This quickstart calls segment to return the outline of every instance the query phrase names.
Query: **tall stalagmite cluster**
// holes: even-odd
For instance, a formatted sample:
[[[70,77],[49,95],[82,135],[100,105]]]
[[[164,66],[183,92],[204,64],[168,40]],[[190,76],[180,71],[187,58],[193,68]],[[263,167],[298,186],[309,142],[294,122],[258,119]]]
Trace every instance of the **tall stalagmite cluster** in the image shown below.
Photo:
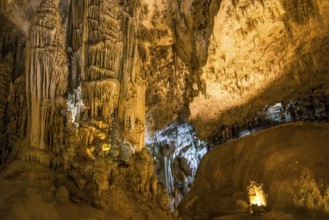
[[[168,208],[168,198],[162,187],[157,188],[157,180],[153,173],[153,162],[145,148],[145,103],[146,83],[139,59],[138,43],[139,15],[138,1],[91,1],[71,0],[68,15],[61,7],[66,4],[58,0],[42,0],[36,10],[32,11],[25,47],[14,45],[15,41],[9,40],[10,34],[3,36],[2,46],[5,57],[1,58],[1,95],[1,119],[7,114],[13,118],[1,124],[2,133],[1,140],[8,141],[15,139],[1,148],[1,164],[5,163],[11,154],[13,159],[17,156],[23,160],[37,162],[65,173],[59,186],[68,190],[73,201],[79,200],[91,203],[95,206],[104,209],[109,209],[109,203],[103,203],[107,194],[120,188],[135,195],[137,200],[151,199],[150,205],[164,215]],[[25,64],[17,71],[12,67],[23,60],[16,61],[22,54],[25,58]],[[15,82],[11,82],[13,72],[17,72]],[[3,10],[12,4],[6,1]],[[15,39],[25,39],[22,32],[22,36],[18,35]],[[16,132],[17,138],[10,138]],[[117,183],[125,183],[118,187]],[[15,56],[7,51],[13,51]]]

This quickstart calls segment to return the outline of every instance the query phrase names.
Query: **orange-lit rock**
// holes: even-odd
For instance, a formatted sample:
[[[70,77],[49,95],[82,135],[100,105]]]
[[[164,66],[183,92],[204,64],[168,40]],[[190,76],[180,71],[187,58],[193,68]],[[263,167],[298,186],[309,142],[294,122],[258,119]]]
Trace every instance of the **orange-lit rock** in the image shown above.
[[[264,219],[281,218],[285,215],[287,219],[305,218],[316,219],[325,218],[329,212],[327,202],[329,182],[327,169],[329,165],[327,161],[328,150],[327,145],[329,131],[327,122],[297,122],[265,130],[220,146],[212,151],[204,157],[197,172],[194,185],[181,204],[180,208],[183,219],[190,219],[192,214],[195,217],[215,217],[230,218],[229,215],[233,215],[234,219],[248,219],[249,211],[241,205],[241,200],[249,203],[247,188],[252,180],[262,184],[267,199],[266,204],[271,210],[269,214],[265,215]],[[235,216],[231,213],[241,213]]]
[[[203,156],[219,142],[211,141],[222,127],[228,140],[231,126],[235,121],[244,130],[242,123],[247,116],[253,116],[266,106],[281,102],[278,106],[285,108],[287,102],[307,97],[311,90],[318,94],[323,91],[329,94],[328,54],[329,48],[329,3],[324,0],[179,0],[0,0],[0,195],[0,212],[3,219],[45,219],[48,213],[55,219],[85,218],[116,219],[179,219],[176,207],[192,186],[192,194],[199,186],[193,186],[195,173]],[[295,181],[302,186],[294,191],[294,199],[282,205],[326,210],[327,194],[314,183],[318,180],[311,168],[302,172],[302,178]],[[230,175],[222,175],[220,180],[215,178],[206,183],[206,187],[224,183]],[[235,202],[241,210],[249,205],[239,193]],[[201,167],[198,172],[205,172],[218,165],[218,158],[214,158],[207,168]],[[265,147],[256,152],[246,150],[246,154],[268,155]],[[227,150],[223,160],[240,153]],[[272,181],[249,178],[264,183],[265,190]],[[246,190],[245,180],[238,179],[241,189]],[[224,167],[220,166],[212,173],[218,176]],[[231,204],[228,198],[221,197],[223,205]],[[269,196],[270,205],[279,200]],[[195,213],[204,207],[195,205]],[[263,136],[256,136],[260,142],[264,141]],[[247,169],[252,169],[254,164],[247,164]],[[326,106],[321,102],[324,116]],[[281,135],[277,141],[286,142]],[[286,156],[284,150],[277,157]],[[318,185],[325,186],[325,182],[320,181]],[[225,168],[230,169],[234,166],[230,164]],[[247,137],[243,143],[249,143]],[[295,154],[301,149],[294,149]]]
[[[201,77],[206,83],[206,95],[201,94],[195,98],[190,106],[191,113],[190,120],[195,123],[201,135],[207,136],[207,132],[217,123],[227,124],[242,120],[247,116],[268,104],[273,104],[296,96],[299,92],[304,93],[328,83],[328,59],[324,55],[328,50],[328,21],[329,17],[328,13],[329,3],[322,1],[239,1],[223,0],[218,13],[214,18],[214,26],[208,50],[207,62],[201,69]],[[208,129],[204,126],[209,125]]]

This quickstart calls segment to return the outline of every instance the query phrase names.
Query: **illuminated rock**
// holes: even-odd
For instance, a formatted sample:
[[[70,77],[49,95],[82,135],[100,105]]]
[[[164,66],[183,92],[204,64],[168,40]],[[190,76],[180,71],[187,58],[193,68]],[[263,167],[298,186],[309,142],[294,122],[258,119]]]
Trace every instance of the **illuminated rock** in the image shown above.
[[[0,167],[2,204],[13,201],[3,218],[19,219],[15,213],[28,213],[24,218],[43,219],[45,215],[38,210],[54,210],[49,215],[59,219],[70,219],[70,214],[82,218],[145,219],[158,219],[179,218],[176,214],[169,215],[169,210],[177,206],[186,192],[196,187],[192,184],[201,159],[211,148],[203,141],[209,141],[223,125],[228,129],[235,122],[240,125],[244,119],[267,107],[273,110],[280,106],[285,109],[286,102],[307,96],[308,92],[328,92],[328,31],[329,5],[328,1],[312,0],[295,1],[291,0],[224,0],[220,1],[202,0],[118,0],[0,0]],[[295,187],[287,206],[293,204],[300,208],[327,209],[328,193],[313,183],[318,177],[306,168],[301,178],[296,180],[300,187]],[[244,210],[247,203],[241,191],[234,198],[233,204]],[[221,174],[217,169],[213,174],[223,177],[219,182],[225,182],[227,176]],[[238,184],[245,191],[247,180],[242,179]],[[22,194],[7,185],[12,180]],[[226,199],[215,193],[209,196],[224,198],[220,202],[225,205]],[[214,182],[206,182],[205,187],[214,188]],[[249,177],[258,182],[263,182],[266,188],[269,182]],[[19,202],[20,195],[29,197],[26,201]],[[21,188],[23,182],[29,183],[26,188]],[[46,179],[44,186],[39,179]],[[43,188],[39,193],[37,184]],[[201,197],[209,192],[205,189]],[[98,211],[93,210],[90,206],[97,207]],[[199,212],[200,206],[192,211]]]
[[[327,58],[323,56],[328,50],[328,22],[328,3],[321,1],[244,1],[236,1],[226,0],[221,2],[219,12],[215,15],[212,34],[209,38],[208,56],[205,64],[201,69],[201,78],[206,82],[206,96],[199,94],[190,105],[191,114],[190,119],[195,125],[200,136],[207,136],[207,131],[211,130],[212,125],[219,124],[231,124],[235,121],[241,121],[247,116],[255,112],[267,104],[273,104],[297,96],[298,92],[305,93],[328,82]]]
[[[191,214],[195,216],[219,216],[231,215],[233,211],[250,216],[250,212],[241,205],[241,200],[255,205],[260,209],[255,208],[259,214],[264,214],[261,210],[266,210],[268,218],[279,218],[280,214],[291,215],[295,218],[303,218],[303,215],[314,214],[313,219],[321,218],[328,215],[329,210],[326,204],[329,177],[326,170],[328,166],[327,159],[328,122],[322,122],[314,123],[310,122],[295,122],[274,127],[241,139],[227,143],[213,150],[202,159],[193,186],[180,205],[181,215],[188,219]],[[242,215],[236,219],[246,219],[247,217]],[[257,184],[254,182],[250,183],[252,179],[264,185]],[[305,213],[297,211],[302,209]]]
[[[32,146],[39,149],[51,151],[59,153],[62,152],[64,143],[64,116],[61,110],[65,109],[65,101],[61,96],[65,94],[67,83],[67,76],[68,72],[66,62],[64,34],[61,25],[61,21],[58,9],[58,1],[48,1],[44,0],[41,4],[36,14],[29,31],[29,39],[27,43],[26,78],[26,87],[28,114],[27,132],[29,141]]]

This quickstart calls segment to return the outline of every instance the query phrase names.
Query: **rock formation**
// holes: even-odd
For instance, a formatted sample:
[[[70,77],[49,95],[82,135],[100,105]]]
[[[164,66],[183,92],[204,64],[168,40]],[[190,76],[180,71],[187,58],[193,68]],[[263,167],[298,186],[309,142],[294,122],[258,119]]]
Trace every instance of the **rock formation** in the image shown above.
[[[190,120],[195,122],[196,127],[200,135],[207,136],[206,131],[211,129],[213,123],[229,124],[242,119],[266,105],[288,100],[300,93],[304,94],[327,83],[327,59],[322,56],[328,49],[328,14],[326,9],[329,5],[322,1],[236,1],[226,0],[221,2],[219,10],[214,19],[214,25],[208,49],[208,58],[202,69],[201,79],[206,81],[206,96],[199,95],[190,106],[191,111]],[[208,112],[211,110],[208,116],[204,116],[204,112]],[[204,129],[204,124],[208,125],[208,129]],[[235,116],[240,115],[240,119]]]
[[[11,21],[6,19],[6,17],[0,16],[4,23],[1,27],[1,44],[1,56],[2,54],[1,63],[1,102],[0,106],[1,122],[1,131],[0,140],[2,144],[1,151],[1,163],[3,164],[13,152],[15,143],[26,135],[26,130],[26,98],[25,94],[26,92],[24,71],[25,62],[24,64],[25,56],[24,57],[25,40],[22,34]]]
[[[246,116],[279,102],[283,103],[305,95],[311,91],[325,91],[328,85],[329,3],[321,0],[224,0],[220,1],[202,0],[167,0],[163,1],[135,0],[0,0],[0,125],[0,172],[1,178],[19,182],[20,175],[35,189],[33,171],[45,177],[46,186],[51,188],[49,194],[36,194],[41,200],[82,204],[87,207],[93,206],[101,210],[96,215],[102,216],[111,213],[119,219],[126,218],[148,219],[177,217],[169,209],[177,206],[182,197],[191,187],[197,167],[208,145],[200,139],[210,140],[220,127],[242,122]],[[117,209],[126,209],[122,216]],[[30,206],[23,206],[21,210],[29,210]],[[59,219],[68,218],[65,212]],[[31,218],[45,217],[31,214]],[[32,198],[27,189],[26,196]]]
[[[8,95],[9,97],[10,85],[11,75],[13,63],[13,56],[10,52],[5,58],[0,60],[0,71],[1,71],[0,75],[1,79],[0,90],[0,98],[1,96],[0,103],[0,118],[2,119],[0,123],[1,132],[0,139],[0,143],[4,143],[6,139],[5,134],[6,130],[4,124],[5,123],[3,119],[6,113],[7,99]],[[9,153],[7,147],[9,146],[3,146],[1,149],[1,155],[2,155],[0,163],[3,164],[7,158]]]
[[[328,123],[296,122],[279,127],[269,129],[245,138],[234,141],[212,151],[204,157],[199,167],[193,187],[180,205],[183,219],[200,218],[212,218],[227,219],[234,212],[232,219],[248,219],[255,216],[248,216],[247,211],[249,203],[247,189],[251,180],[263,184],[270,212],[263,219],[320,219],[328,217],[328,186],[327,157]]]
[[[59,153],[63,152],[64,144],[64,123],[66,104],[63,96],[66,90],[67,84],[67,77],[68,73],[66,59],[64,35],[61,25],[61,20],[58,8],[59,1],[43,1],[39,7],[30,27],[27,44],[26,75],[26,88],[28,112],[27,132],[30,145],[39,149]]]

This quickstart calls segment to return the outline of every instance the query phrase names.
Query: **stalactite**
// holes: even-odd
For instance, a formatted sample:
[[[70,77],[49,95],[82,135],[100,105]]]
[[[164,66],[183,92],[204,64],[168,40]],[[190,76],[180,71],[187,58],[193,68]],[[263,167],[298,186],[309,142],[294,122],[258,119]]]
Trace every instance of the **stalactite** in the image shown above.
[[[71,90],[69,104],[71,113],[78,119],[72,119],[79,124],[78,133],[80,142],[79,146],[78,155],[89,163],[94,163],[92,170],[88,170],[85,164],[76,165],[87,178],[82,177],[78,174],[73,175],[73,179],[81,189],[92,192],[96,195],[95,200],[107,188],[108,184],[106,169],[104,169],[104,155],[111,149],[115,151],[123,145],[123,139],[121,139],[121,126],[118,120],[118,112],[120,92],[127,91],[123,85],[121,76],[124,69],[128,71],[126,74],[130,75],[131,69],[122,67],[125,54],[131,54],[124,49],[125,37],[125,28],[123,18],[123,7],[113,0],[97,1],[83,1],[83,4],[78,5],[79,1],[71,1],[71,11],[70,16],[74,19],[69,26],[69,38],[68,42],[70,47],[71,61],[72,65],[70,70]],[[91,172],[95,173],[95,175],[89,173]]]
[[[111,115],[114,109],[117,105],[118,96],[120,85],[117,79],[103,79],[105,80],[93,81],[82,81],[82,98],[87,109],[89,119],[93,119],[102,120],[106,123],[108,123]]]
[[[136,16],[129,12],[134,4],[126,5],[119,5],[117,2],[110,0],[104,1],[84,1],[83,4],[78,5],[79,1],[72,1],[71,6],[70,15],[73,20],[69,25],[68,29],[70,34],[69,45],[71,49],[70,53],[72,57],[72,65],[70,71],[70,78],[73,91],[81,83],[81,95],[83,108],[82,113],[78,113],[80,116],[80,123],[89,120],[96,120],[111,125],[107,127],[112,130],[104,132],[108,134],[112,133],[117,135],[110,135],[111,144],[119,146],[123,135],[129,142],[133,143],[139,151],[144,145],[145,105],[145,84],[143,80],[140,76],[135,76],[135,71],[139,74],[139,68],[137,64],[137,44],[136,37],[137,27],[134,20],[131,16]],[[131,120],[131,127],[127,130],[127,123],[128,119]],[[77,83],[76,78],[80,78],[82,80]],[[116,108],[119,114],[113,114]],[[76,57],[81,55],[81,61]],[[114,119],[119,116],[119,120]],[[77,43],[74,41],[78,38]],[[114,138],[118,140],[111,140]]]
[[[121,76],[121,80],[122,90],[121,88],[118,111],[119,122],[121,125],[123,136],[135,146],[135,150],[140,151],[144,146],[145,142],[144,138],[145,134],[145,115],[146,111],[145,106],[145,101],[146,85],[145,81],[142,77],[142,70],[137,61],[139,59],[138,46],[138,42],[136,38],[136,34],[138,30],[138,27],[135,21],[129,16],[124,18],[125,29],[124,36],[124,49],[125,53],[123,55],[123,68]]]
[[[58,9],[58,1],[44,0],[40,5],[29,32],[29,40],[27,45],[26,78],[26,88],[28,108],[28,138],[31,145],[36,148],[59,152],[63,151],[64,139],[63,130],[58,129],[64,126],[65,113],[63,114],[65,107],[65,101],[59,97],[65,94],[67,83],[67,69],[65,49],[64,48],[65,44],[60,15]]]
[[[84,26],[82,37],[82,51],[81,89],[83,102],[86,108],[87,114],[90,119],[104,120],[106,124],[110,122],[110,117],[117,104],[118,97],[118,93],[120,90],[120,84],[118,81],[119,66],[122,52],[122,44],[119,13],[120,15],[119,6],[114,2],[109,0],[107,1],[96,1],[88,2],[88,8],[85,1],[84,5],[83,14],[83,19],[87,19],[88,27]]]

